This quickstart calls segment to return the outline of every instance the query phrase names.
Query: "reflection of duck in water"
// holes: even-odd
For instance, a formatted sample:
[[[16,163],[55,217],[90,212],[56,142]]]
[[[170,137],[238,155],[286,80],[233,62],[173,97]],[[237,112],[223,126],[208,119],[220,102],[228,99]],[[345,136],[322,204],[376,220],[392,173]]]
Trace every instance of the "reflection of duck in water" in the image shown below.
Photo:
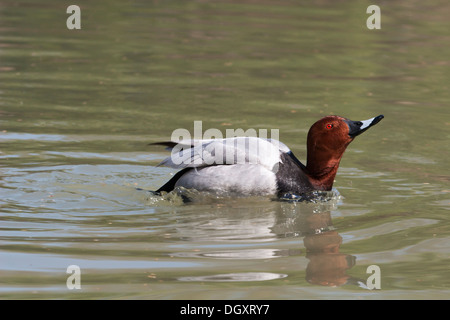
[[[241,243],[237,246],[226,247],[225,243],[221,249],[180,252],[175,256],[188,257],[240,260],[269,259],[290,256],[302,256],[302,249],[296,248],[282,249],[264,246],[255,248],[254,243],[274,243],[279,238],[302,236],[308,262],[306,268],[306,279],[310,284],[326,286],[338,286],[349,284],[365,287],[365,282],[347,275],[347,271],[355,265],[356,260],[354,256],[339,252],[342,238],[332,225],[331,212],[336,208],[339,196],[335,191],[323,192],[320,196],[322,201],[314,202],[257,201],[249,198],[229,201],[211,206],[209,210],[203,216],[183,214],[178,218],[181,223],[177,228],[177,237],[191,241],[251,241],[252,245],[247,247]],[[245,281],[256,281],[253,273],[239,273],[237,281],[244,281],[243,277],[248,276]],[[281,274],[275,275],[270,268],[263,271],[271,275],[270,279],[280,278],[289,275]],[[225,274],[221,272],[219,277],[207,277],[212,281],[223,279]],[[190,280],[207,281],[202,277],[189,277]],[[190,198],[194,195],[191,191],[187,191]],[[215,198],[210,198],[210,204],[214,203]],[[208,200],[201,197],[199,201]],[[197,197],[204,193],[196,193]],[[189,205],[182,208],[188,209]]]
[[[340,245],[342,244],[342,238],[337,231],[333,228],[330,209],[321,210],[320,205],[316,204],[310,205],[306,204],[300,207],[302,211],[298,212],[294,224],[289,228],[295,228],[299,234],[304,236],[303,241],[307,252],[306,257],[309,261],[306,270],[306,280],[310,283],[325,286],[340,286],[346,284],[354,284],[365,287],[363,281],[351,277],[345,273],[355,265],[356,259],[354,256],[339,252]]]
[[[315,232],[304,237],[304,244],[307,251],[306,258],[310,260],[306,270],[306,280],[311,283],[327,286],[339,286],[347,283],[350,276],[346,275],[346,271],[355,265],[355,257],[350,255],[339,252],[339,248],[342,242],[342,238],[337,231],[324,229],[320,228],[314,228]],[[329,212],[325,213],[315,213],[312,217],[323,215],[331,216]]]

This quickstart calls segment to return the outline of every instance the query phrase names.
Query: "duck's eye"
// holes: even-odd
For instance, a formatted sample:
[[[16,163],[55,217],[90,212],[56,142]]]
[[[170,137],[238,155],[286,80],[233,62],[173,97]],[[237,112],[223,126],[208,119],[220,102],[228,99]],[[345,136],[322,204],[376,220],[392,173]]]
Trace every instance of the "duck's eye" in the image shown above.
[[[326,123],[326,128],[328,129],[332,129],[333,128],[333,124],[332,123],[328,123],[327,125]]]

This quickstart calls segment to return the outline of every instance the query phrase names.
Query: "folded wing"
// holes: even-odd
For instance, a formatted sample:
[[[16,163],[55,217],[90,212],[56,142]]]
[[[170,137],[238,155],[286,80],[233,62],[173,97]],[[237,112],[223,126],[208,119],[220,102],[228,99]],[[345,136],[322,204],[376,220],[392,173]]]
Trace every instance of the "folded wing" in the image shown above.
[[[198,168],[217,165],[248,164],[257,164],[265,167],[271,170],[281,162],[280,153],[290,153],[289,148],[285,145],[277,140],[271,139],[265,139],[254,137],[233,137],[235,138],[203,140],[184,140],[177,142],[172,141],[168,142],[154,143],[160,145],[164,145],[171,149],[171,156],[162,161],[159,165],[166,166],[178,169],[187,168]]]

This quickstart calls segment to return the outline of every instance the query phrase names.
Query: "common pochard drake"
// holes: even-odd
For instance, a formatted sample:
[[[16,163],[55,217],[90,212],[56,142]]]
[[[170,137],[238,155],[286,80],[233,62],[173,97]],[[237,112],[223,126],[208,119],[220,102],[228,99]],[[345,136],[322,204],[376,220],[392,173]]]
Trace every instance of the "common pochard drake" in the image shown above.
[[[245,196],[256,195],[276,195],[280,197],[286,194],[300,195],[316,190],[327,191],[331,190],[342,157],[348,145],[359,135],[382,120],[385,116],[381,115],[364,121],[354,121],[338,116],[325,116],[313,124],[308,132],[307,141],[307,159],[306,166],[301,163],[287,146],[277,140],[252,137],[237,137],[224,139],[194,140],[174,142],[163,142],[155,144],[167,146],[172,149],[172,155],[159,164],[183,170],[176,173],[169,181],[155,192],[159,193],[163,191],[169,192],[178,186],[216,193],[231,193]]]

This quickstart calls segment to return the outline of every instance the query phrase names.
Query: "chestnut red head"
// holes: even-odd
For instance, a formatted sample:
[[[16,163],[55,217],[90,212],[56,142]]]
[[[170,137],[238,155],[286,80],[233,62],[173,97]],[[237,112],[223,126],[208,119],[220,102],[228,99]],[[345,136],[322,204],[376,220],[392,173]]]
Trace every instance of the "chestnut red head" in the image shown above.
[[[346,148],[354,138],[382,120],[384,118],[383,114],[378,116],[364,121],[354,121],[338,116],[327,116],[319,120],[313,124],[308,133],[307,144],[307,172],[313,184],[320,189],[327,190],[331,189],[339,164],[341,158]]]

